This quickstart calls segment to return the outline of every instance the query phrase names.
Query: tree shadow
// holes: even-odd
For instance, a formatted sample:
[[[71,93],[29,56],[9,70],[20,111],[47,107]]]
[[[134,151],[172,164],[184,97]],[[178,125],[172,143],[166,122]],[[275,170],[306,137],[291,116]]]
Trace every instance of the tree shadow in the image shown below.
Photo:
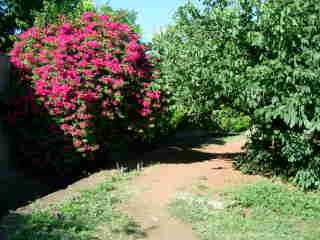
[[[223,145],[226,143],[223,137],[230,136],[226,134],[220,136],[216,134],[214,135],[209,133],[208,131],[200,129],[195,129],[193,130],[186,130],[178,131],[176,134],[165,137],[159,141],[158,145],[161,146],[178,146],[186,148],[193,148],[205,146],[210,144]]]
[[[99,231],[95,225],[91,225],[84,221],[74,219],[69,217],[66,217],[58,213],[51,213],[47,211],[38,211],[32,214],[11,213],[5,217],[0,222],[0,240],[21,239],[26,240],[30,239],[45,240],[61,240],[65,239],[72,240],[97,240],[104,239],[104,233]],[[134,222],[130,222],[122,229],[121,233],[117,230],[110,230],[107,235],[107,239],[111,239],[109,234],[111,233],[115,235],[115,236],[125,234],[128,238],[133,237],[133,239],[139,239],[144,238],[148,235],[145,231],[141,230],[139,225]]]
[[[17,150],[17,144],[21,144],[15,141],[11,133],[10,129],[3,129],[1,125],[0,134],[0,155],[0,218],[8,213],[8,211],[24,206],[35,200],[58,190],[65,188],[82,177],[81,174],[62,177],[55,174],[48,174],[44,171],[39,171],[36,175],[32,171],[32,166],[27,164],[31,161],[29,155]],[[4,145],[6,145],[8,154],[4,158]],[[22,167],[21,165],[17,164],[18,161],[25,162],[26,165]],[[39,157],[42,153],[39,149]],[[27,147],[24,151],[28,151]]]
[[[204,146],[211,145],[223,145],[227,142],[224,140],[225,136],[221,137],[212,135],[207,132],[197,130],[195,131],[177,133],[176,135],[167,137],[154,145],[148,146],[143,145],[141,146],[132,146],[127,152],[117,153],[110,157],[112,160],[109,166],[110,168],[123,167],[130,170],[135,169],[140,166],[147,166],[160,163],[165,164],[191,164],[191,163],[208,161],[218,159],[223,159],[232,161],[244,153],[240,151],[219,153],[211,152],[205,152],[197,149]],[[146,150],[141,150],[140,147],[146,147]]]
[[[56,182],[46,179],[34,177],[26,175],[20,172],[18,172],[8,176],[4,177],[2,176],[0,180],[0,218],[5,215],[10,211],[26,205],[33,201],[49,194],[58,190],[66,188],[70,184],[71,184],[77,180],[70,180],[56,178]]]
[[[210,144],[222,145],[226,143],[223,138],[212,136],[206,132],[197,130],[198,131],[185,132],[179,133],[165,138],[155,144],[143,144],[139,143],[131,144],[126,151],[110,153],[102,156],[103,164],[98,164],[89,170],[85,174],[72,175],[68,177],[63,177],[56,175],[47,175],[39,176],[28,173],[27,169],[19,170],[11,176],[6,178],[0,178],[0,217],[6,215],[10,209],[15,209],[24,206],[37,199],[59,190],[63,189],[80,179],[88,175],[97,171],[123,167],[129,170],[135,169],[139,166],[146,166],[159,163],[170,164],[187,164],[217,159],[219,158],[228,159],[232,159],[240,155],[240,152],[220,153],[208,153],[194,149],[202,146]],[[25,156],[19,156],[22,158]]]
[[[151,152],[146,153],[141,156],[126,160],[126,161],[121,160],[116,163],[113,167],[122,167],[126,168],[130,170],[136,169],[143,166],[147,166],[157,164],[189,164],[198,162],[213,161],[216,159],[221,159],[233,161],[237,157],[241,156],[242,152],[237,152],[215,153],[207,153],[192,149],[171,146],[166,148],[161,148]]]
[[[9,240],[15,237],[19,236],[18,240],[19,239],[23,239],[52,240],[64,239],[73,240],[79,240],[80,231],[82,239],[88,239],[92,240],[99,239],[89,235],[91,229],[89,228],[85,222],[80,222],[78,221],[65,219],[61,216],[57,215],[55,216],[46,212],[40,212],[34,215],[12,213],[5,217],[2,221],[0,227],[0,233],[3,235],[0,235],[1,240]]]

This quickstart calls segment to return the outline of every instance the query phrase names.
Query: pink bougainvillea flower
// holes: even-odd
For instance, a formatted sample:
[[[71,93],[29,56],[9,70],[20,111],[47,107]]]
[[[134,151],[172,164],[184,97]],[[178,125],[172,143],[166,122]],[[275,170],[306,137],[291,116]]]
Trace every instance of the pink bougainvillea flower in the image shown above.
[[[151,110],[148,108],[144,108],[141,110],[140,111],[141,116],[146,117],[151,114]]]
[[[149,101],[143,101],[142,106],[145,108],[149,108],[151,104],[151,102]]]
[[[89,21],[93,19],[91,18],[95,17],[95,14],[93,12],[87,12],[83,14],[82,19],[84,21]]]
[[[60,26],[53,24],[43,28],[34,27],[20,34],[10,54],[12,63],[21,73],[25,82],[32,88],[36,98],[25,99],[25,101],[33,101],[37,100],[42,108],[49,112],[55,122],[59,124],[59,128],[71,142],[78,151],[88,155],[110,142],[116,132],[127,131],[129,126],[133,133],[143,133],[142,129],[147,127],[154,121],[156,114],[161,114],[162,98],[161,92],[151,87],[155,70],[151,62],[151,58],[146,52],[145,46],[140,43],[139,37],[128,25],[112,21],[112,17],[98,15],[87,11],[78,21],[71,23],[62,17]],[[24,114],[26,110],[24,109],[10,116],[12,120],[20,114]],[[123,129],[115,129],[122,125]]]
[[[100,46],[100,44],[95,40],[91,41],[86,42],[86,45],[91,48],[96,49],[98,49]]]

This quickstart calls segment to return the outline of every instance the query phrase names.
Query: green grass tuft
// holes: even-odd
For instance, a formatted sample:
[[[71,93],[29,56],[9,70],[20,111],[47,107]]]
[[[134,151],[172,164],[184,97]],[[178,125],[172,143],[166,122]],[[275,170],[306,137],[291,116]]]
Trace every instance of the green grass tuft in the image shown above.
[[[320,221],[320,193],[307,193],[294,189],[289,189],[285,184],[273,183],[270,181],[262,181],[257,183],[226,191],[222,194],[226,208],[223,210],[216,210],[209,206],[209,198],[193,195],[194,200],[182,199],[178,199],[171,203],[169,207],[170,212],[175,216],[191,224],[202,240],[213,240],[217,239],[222,240],[263,240],[267,239],[278,240],[316,240],[320,239],[320,230],[317,226]]]
[[[73,240],[88,240],[129,239],[130,236],[142,236],[143,234],[138,225],[133,222],[129,217],[120,212],[117,208],[121,203],[127,199],[128,195],[119,189],[126,185],[132,174],[119,173],[109,178],[95,189],[82,192],[79,196],[58,205],[54,205],[47,209],[42,210],[35,207],[32,213],[27,215],[15,214],[11,214],[10,218],[14,219],[14,225],[2,225],[1,228],[7,232],[9,240],[60,240],[64,239]]]

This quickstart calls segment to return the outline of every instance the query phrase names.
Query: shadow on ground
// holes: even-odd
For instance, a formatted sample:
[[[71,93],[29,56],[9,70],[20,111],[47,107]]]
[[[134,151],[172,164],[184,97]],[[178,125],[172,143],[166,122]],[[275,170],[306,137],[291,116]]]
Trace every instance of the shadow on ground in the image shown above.
[[[49,176],[44,175],[41,177],[36,177],[29,173],[27,168],[22,169],[15,164],[15,158],[13,157],[16,146],[11,137],[9,131],[2,125],[2,121],[0,121],[0,218],[8,213],[9,210],[14,210],[35,200],[65,187],[79,179],[79,177],[62,178],[55,175]],[[18,157],[23,160],[29,161],[23,154]]]
[[[113,156],[113,161],[114,167],[119,166],[131,169],[135,169],[140,166],[146,166],[160,163],[165,164],[189,164],[197,162],[202,162],[215,159],[231,159],[230,161],[240,156],[242,152],[211,153],[197,150],[199,148],[214,144],[223,146],[222,145],[226,144],[226,136],[222,137],[216,137],[211,135],[205,131],[199,130],[180,132],[174,135],[161,140],[161,142],[149,148],[149,150],[144,152],[142,151],[134,151],[134,149],[129,150],[128,152]],[[227,136],[232,138],[233,136]]]
[[[155,145],[141,146],[134,146],[126,152],[113,153],[109,157],[112,161],[108,161],[108,165],[103,169],[112,169],[122,167],[129,169],[135,169],[141,165],[146,166],[159,163],[170,164],[186,164],[196,162],[206,161],[218,158],[232,159],[242,153],[207,153],[195,150],[194,148],[210,144],[215,144],[222,145],[226,143],[222,138],[218,138],[211,136],[204,131],[189,131],[187,132],[182,132],[162,140],[161,142]],[[13,210],[26,205],[30,202],[56,191],[65,188],[79,179],[79,177],[74,177],[66,179],[56,176],[52,176],[44,178],[34,177],[22,173],[15,172],[12,174],[8,173],[8,176],[4,176],[0,177],[0,217],[6,215],[9,210]]]
[[[84,231],[89,230],[85,222],[77,222],[63,219],[58,216],[52,216],[45,213],[37,215],[38,216],[24,215],[15,213],[11,213],[11,214],[4,218],[3,221],[2,226],[0,226],[0,240],[10,240],[8,236],[13,237],[12,233],[19,232],[19,240],[22,236],[24,240],[31,239],[35,239],[39,240],[50,239],[59,239],[78,240],[80,237],[65,231],[66,228],[73,228],[78,230],[76,231]],[[48,226],[49,224],[55,227],[55,231],[48,231]],[[22,229],[26,229],[28,231],[24,233]],[[31,231],[33,233],[30,235]]]
[[[45,180],[33,177],[19,173],[15,173],[10,175],[5,176],[1,176],[0,181],[0,218],[8,213],[9,210],[13,210],[20,207],[24,206],[33,201],[37,199],[47,195],[60,189],[66,188],[70,184],[72,184],[75,180],[68,180],[62,179],[60,181],[58,177],[53,183],[54,180]]]

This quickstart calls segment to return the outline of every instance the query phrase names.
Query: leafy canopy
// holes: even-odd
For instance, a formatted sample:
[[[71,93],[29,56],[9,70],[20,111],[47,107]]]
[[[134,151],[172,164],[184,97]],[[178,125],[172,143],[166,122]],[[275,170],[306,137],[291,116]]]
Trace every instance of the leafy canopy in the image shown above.
[[[320,22],[320,6],[318,0],[267,0],[205,0],[200,7],[191,3],[186,4],[178,9],[173,24],[154,38],[154,51],[161,59],[159,64],[162,71],[159,82],[171,95],[170,110],[179,117],[184,117],[195,122],[200,122],[212,115],[223,104],[237,111],[245,112],[252,120],[253,126],[247,154],[240,164],[241,168],[250,172],[269,171],[275,174],[284,176],[304,188],[320,188],[320,77]]]
[[[132,27],[137,32],[141,32],[140,27],[136,22],[136,12],[124,9],[113,9],[107,4],[102,5],[98,10],[96,8],[92,0],[0,0],[0,51],[7,52],[12,46],[16,38],[15,34],[26,30],[34,25],[38,26],[42,26],[57,22],[62,14],[68,18],[75,19],[80,17],[84,12],[91,11],[98,11],[98,12],[112,17],[114,21],[125,23]]]

